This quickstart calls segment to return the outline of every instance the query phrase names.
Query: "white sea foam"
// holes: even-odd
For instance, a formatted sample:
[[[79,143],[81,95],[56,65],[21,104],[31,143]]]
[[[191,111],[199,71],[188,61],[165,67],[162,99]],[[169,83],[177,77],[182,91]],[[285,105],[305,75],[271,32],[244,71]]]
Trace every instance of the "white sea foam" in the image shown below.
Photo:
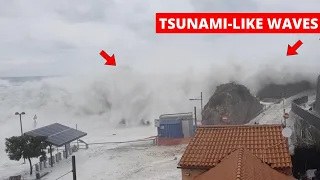
[[[27,112],[22,117],[24,132],[34,128],[33,118],[36,113],[38,127],[57,122],[74,127],[78,123],[78,127],[88,133],[88,139],[98,135],[105,134],[106,129],[110,129],[117,126],[122,119],[126,119],[126,126],[133,126],[138,125],[142,119],[151,122],[161,114],[165,113],[188,112],[193,111],[193,106],[200,107],[200,102],[191,102],[189,99],[200,95],[200,91],[204,90],[205,100],[210,90],[210,83],[204,83],[205,79],[191,72],[178,75],[147,75],[129,70],[120,70],[101,75],[89,76],[51,77],[33,81],[25,80],[17,82],[6,80],[0,80],[0,125],[0,162],[7,159],[4,152],[4,138],[14,135],[20,135],[19,117],[14,115],[15,111],[22,112]]]

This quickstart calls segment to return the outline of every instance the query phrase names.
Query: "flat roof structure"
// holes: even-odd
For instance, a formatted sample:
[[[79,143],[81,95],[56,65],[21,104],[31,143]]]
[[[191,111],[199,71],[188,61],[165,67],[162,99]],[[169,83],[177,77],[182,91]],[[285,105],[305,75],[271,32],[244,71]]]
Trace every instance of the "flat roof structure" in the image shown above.
[[[53,123],[55,124],[48,125],[31,131],[24,133],[25,135],[35,137],[45,137],[47,142],[55,146],[59,147],[83,137],[87,135],[87,133],[74,129],[64,125],[57,123]]]

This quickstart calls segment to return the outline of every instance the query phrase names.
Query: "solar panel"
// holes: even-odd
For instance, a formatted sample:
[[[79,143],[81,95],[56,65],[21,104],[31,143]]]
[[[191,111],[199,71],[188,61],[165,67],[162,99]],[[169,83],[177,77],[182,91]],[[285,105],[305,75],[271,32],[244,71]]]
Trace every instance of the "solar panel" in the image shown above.
[[[46,137],[46,141],[58,147],[59,147],[87,135],[87,133],[68,127],[58,123],[56,123],[36,129],[25,133],[26,135],[34,137]]]

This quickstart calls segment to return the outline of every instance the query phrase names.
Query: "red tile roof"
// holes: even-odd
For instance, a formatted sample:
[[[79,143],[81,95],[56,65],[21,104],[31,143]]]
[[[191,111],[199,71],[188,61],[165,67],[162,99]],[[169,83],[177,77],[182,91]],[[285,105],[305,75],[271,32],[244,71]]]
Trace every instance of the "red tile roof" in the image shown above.
[[[282,135],[282,125],[223,125],[217,126],[202,126],[198,127],[195,135],[190,142],[179,163],[180,168],[207,168],[209,169],[213,167],[223,158],[231,152],[240,147],[244,146],[252,153],[269,164],[274,168],[291,168],[292,166],[291,157],[289,153],[287,140]]]
[[[295,180],[295,178],[291,176],[286,175],[277,171],[273,169],[268,165],[264,163],[254,155],[245,148],[241,148],[228,155],[224,158],[216,166],[200,175],[196,176],[193,180]]]

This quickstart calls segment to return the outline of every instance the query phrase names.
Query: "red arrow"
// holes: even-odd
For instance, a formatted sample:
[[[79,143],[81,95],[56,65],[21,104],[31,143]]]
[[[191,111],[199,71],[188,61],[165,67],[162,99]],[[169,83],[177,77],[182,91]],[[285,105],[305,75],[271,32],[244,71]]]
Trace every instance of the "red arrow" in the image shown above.
[[[103,50],[101,50],[100,54],[106,61],[105,65],[116,66],[116,63],[114,53],[111,57]]]
[[[299,47],[300,49],[300,46],[304,43],[300,40],[299,40],[292,46],[291,47],[288,43],[287,56],[296,55],[298,55],[297,50]]]

